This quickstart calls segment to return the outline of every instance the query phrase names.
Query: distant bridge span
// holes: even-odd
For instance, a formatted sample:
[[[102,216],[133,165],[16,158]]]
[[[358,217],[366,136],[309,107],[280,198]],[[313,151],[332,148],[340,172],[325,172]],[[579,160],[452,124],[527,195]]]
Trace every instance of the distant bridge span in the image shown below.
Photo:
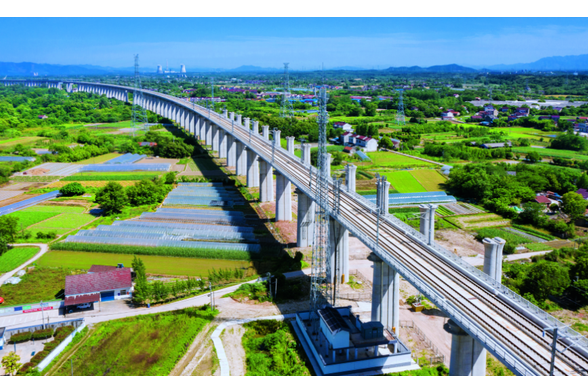
[[[549,375],[552,355],[552,328],[558,327],[557,354],[554,365],[554,375],[586,375],[588,371],[588,340],[578,333],[450,252],[434,243],[429,245],[423,235],[391,215],[379,216],[379,236],[377,232],[378,218],[375,205],[342,185],[339,212],[332,207],[331,216],[429,299],[462,329],[517,375]],[[233,138],[267,165],[296,186],[300,192],[314,201],[317,169],[278,145],[273,148],[266,126],[262,135],[258,134],[257,123],[252,130],[248,119],[242,124],[240,115],[234,121],[234,114],[221,114],[179,98],[143,89],[144,102],[137,102],[146,109],[173,120],[196,138],[221,146],[224,136]],[[3,85],[20,84],[35,86],[65,88],[69,91],[83,91],[101,94],[128,102],[132,87],[66,80],[2,80]],[[330,206],[334,206],[334,187],[331,181]]]

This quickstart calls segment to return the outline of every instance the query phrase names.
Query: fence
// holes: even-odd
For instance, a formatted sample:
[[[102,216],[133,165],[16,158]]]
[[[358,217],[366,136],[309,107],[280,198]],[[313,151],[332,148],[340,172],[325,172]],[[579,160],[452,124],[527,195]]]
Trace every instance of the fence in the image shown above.
[[[76,329],[65,339],[44,359],[37,365],[38,371],[43,371],[71,342],[76,334],[82,330],[86,326],[85,322],[82,318],[81,321],[78,325]]]
[[[71,325],[77,328],[77,327],[83,323],[84,319],[73,319],[71,320],[61,321],[52,323],[42,324],[32,326],[22,327],[15,328],[6,330],[4,336],[6,342],[10,341],[10,337],[15,334],[19,333],[28,332],[33,332],[39,330],[50,328],[54,330],[60,327]]]
[[[437,363],[445,363],[445,355],[441,354],[438,348],[433,344],[431,340],[427,338],[423,331],[411,320],[400,320],[400,327],[403,328],[412,329],[424,344],[432,351],[433,355],[429,356],[430,364]]]
[[[62,301],[50,301],[46,302],[43,302],[43,308],[41,311],[40,303],[28,304],[12,306],[0,308],[0,317],[23,313],[30,313],[44,311],[48,311],[61,308],[64,302]]]

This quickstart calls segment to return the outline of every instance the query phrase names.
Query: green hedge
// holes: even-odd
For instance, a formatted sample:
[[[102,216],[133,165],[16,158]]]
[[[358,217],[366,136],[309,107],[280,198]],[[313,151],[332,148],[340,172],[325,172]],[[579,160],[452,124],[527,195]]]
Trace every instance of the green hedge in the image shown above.
[[[31,358],[30,363],[32,363],[35,365],[37,365],[50,354],[51,351],[46,351],[45,349],[42,351],[38,352],[35,356]]]
[[[33,332],[32,337],[34,339],[45,339],[53,336],[54,332],[53,329],[49,328],[45,329],[39,330]]]
[[[214,259],[243,260],[251,261],[253,255],[246,251],[205,249],[191,248],[157,247],[148,247],[125,245],[103,244],[92,244],[67,242],[61,242],[50,245],[52,250],[80,251],[85,252],[113,253],[139,255],[152,255],[178,257],[207,258]]]
[[[32,337],[32,333],[30,332],[21,332],[23,333],[18,333],[11,336],[10,339],[10,343],[19,343],[27,341],[31,339]]]

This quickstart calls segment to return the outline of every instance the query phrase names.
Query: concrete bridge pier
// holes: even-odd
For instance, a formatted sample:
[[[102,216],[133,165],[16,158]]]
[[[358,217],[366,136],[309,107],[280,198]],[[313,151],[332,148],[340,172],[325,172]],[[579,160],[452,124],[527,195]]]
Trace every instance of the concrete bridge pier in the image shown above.
[[[505,240],[499,237],[493,238],[486,238],[482,241],[484,245],[485,249],[484,262],[484,266],[483,271],[498,282],[501,283],[502,277],[502,269],[503,249],[506,242]]]
[[[372,300],[371,321],[378,321],[382,323],[384,327],[395,334],[399,334],[399,311],[400,289],[400,278],[397,271],[379,258],[373,265],[373,277]]]
[[[295,141],[295,137],[293,136],[288,136],[286,137],[287,143],[287,150],[290,154],[294,155]]]
[[[390,183],[386,181],[386,176],[379,177],[378,175],[377,188],[376,205],[378,206],[382,215],[387,215],[389,212],[389,193]]]
[[[244,124],[243,124],[247,131],[249,132],[251,131],[250,122],[250,118],[244,118],[243,121],[244,119]]]
[[[243,125],[242,122],[242,116],[241,114],[237,114],[236,116],[236,120],[234,121],[236,121],[238,125]]]
[[[259,164],[258,155],[253,152],[254,151],[247,149],[247,187],[259,187],[260,176],[259,173]]]
[[[305,247],[312,246],[314,239],[315,209],[315,204],[313,200],[297,188],[296,192],[298,196],[297,225],[297,247]]]
[[[236,176],[243,176],[247,174],[247,150],[245,144],[237,140],[236,141]]]
[[[196,114],[192,112],[190,112],[189,117],[188,131],[191,136],[194,137],[195,137],[195,120]]]
[[[205,144],[212,147],[213,137],[212,132],[213,134],[213,126],[214,126],[212,122],[208,120],[206,120],[205,137],[206,144],[205,142]]]
[[[255,134],[259,134],[259,122],[254,120],[253,122],[252,120],[253,127],[253,131]]]
[[[273,171],[272,165],[264,160],[259,160],[260,180],[260,202],[270,202],[274,201]]]
[[[219,128],[219,158],[227,158],[227,145],[228,133],[222,129]]]
[[[262,137],[267,140],[269,140],[269,125],[264,125],[262,128]]]
[[[332,218],[329,222],[329,242],[330,240],[329,253],[330,273],[327,277],[332,283],[334,276],[338,285],[349,281],[349,242],[348,231],[339,223]]]
[[[420,222],[419,231],[425,236],[428,245],[434,245],[435,219],[435,211],[438,206],[431,204],[424,204],[419,206],[420,214]]]
[[[449,332],[452,336],[451,354],[449,376],[486,376],[486,351],[482,345],[470,336],[451,319],[444,325],[445,331]]]
[[[229,114],[230,116],[230,120],[233,121],[235,120],[235,114],[234,112],[230,112]]]
[[[223,117],[228,118],[228,111],[227,109],[223,109]]]
[[[309,166],[311,165],[311,145],[307,143],[302,146],[301,162],[302,161],[304,165]]]
[[[281,147],[281,143],[280,139],[281,131],[276,129],[274,130],[273,131],[273,139],[275,143],[275,147],[276,149]]]
[[[212,150],[215,151],[219,152],[220,148],[220,128],[216,125],[212,124]]]
[[[207,120],[205,117],[201,116],[199,116],[199,137],[203,144],[206,144],[206,136]]]
[[[227,139],[227,159],[226,166],[229,167],[236,167],[236,141],[232,134],[227,133],[226,135]]]
[[[356,193],[356,173],[357,167],[354,165],[348,164],[346,167],[346,184],[348,192]]]
[[[291,190],[291,181],[289,180],[283,175],[279,173],[276,173],[276,221],[292,221]]]

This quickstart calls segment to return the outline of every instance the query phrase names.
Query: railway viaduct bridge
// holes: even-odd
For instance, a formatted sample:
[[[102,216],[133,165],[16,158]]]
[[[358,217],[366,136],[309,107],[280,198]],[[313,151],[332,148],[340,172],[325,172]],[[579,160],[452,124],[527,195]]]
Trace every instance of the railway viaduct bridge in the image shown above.
[[[444,328],[453,335],[450,368],[450,375],[485,375],[486,351],[490,352],[516,375],[588,375],[588,339],[510,290],[500,283],[500,260],[491,256],[502,245],[493,238],[485,241],[487,257],[493,264],[483,272],[471,266],[457,256],[436,244],[433,239],[434,206],[422,206],[423,222],[420,233],[387,213],[388,183],[381,183],[378,206],[355,193],[355,166],[348,166],[346,183],[337,191],[333,182],[329,183],[329,198],[331,221],[330,233],[342,233],[330,238],[332,251],[329,262],[337,265],[336,279],[346,280],[348,275],[348,234],[356,236],[383,261],[374,264],[374,293],[371,319],[379,321],[388,329],[398,331],[399,274],[415,287],[450,318]],[[261,202],[276,201],[276,220],[292,220],[291,185],[295,185],[298,196],[298,246],[312,245],[317,171],[310,163],[310,146],[305,144],[301,159],[294,155],[294,137],[287,138],[287,149],[281,147],[279,130],[270,131],[268,126],[259,127],[259,123],[234,113],[219,113],[176,97],[143,89],[143,99],[134,103],[173,121],[227,160],[227,166],[236,168],[237,175],[247,175],[247,187],[259,187]],[[22,84],[26,86],[48,87],[99,94],[129,103],[133,87],[67,80],[1,80],[4,85]],[[276,178],[276,191],[274,196],[273,173]]]

